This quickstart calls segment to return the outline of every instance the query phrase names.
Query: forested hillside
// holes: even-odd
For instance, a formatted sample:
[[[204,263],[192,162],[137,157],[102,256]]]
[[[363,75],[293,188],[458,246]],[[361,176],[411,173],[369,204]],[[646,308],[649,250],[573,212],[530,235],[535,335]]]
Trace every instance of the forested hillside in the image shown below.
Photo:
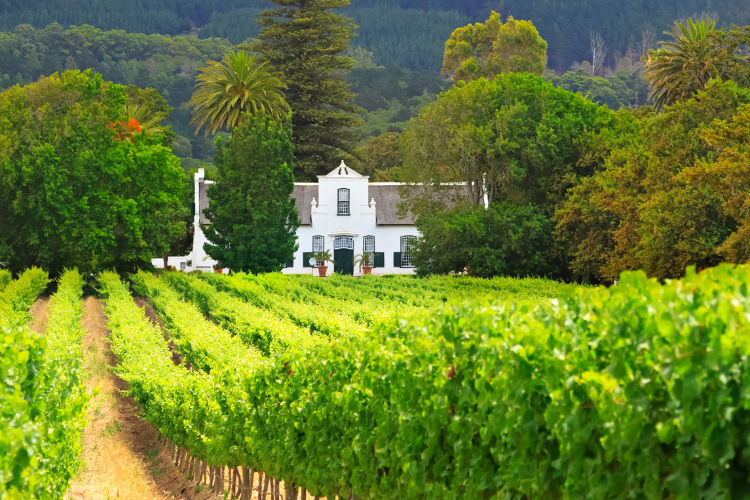
[[[34,29],[27,25],[18,26],[13,32],[0,32],[0,89],[37,80],[40,76],[70,69],[91,69],[103,75],[103,79],[144,88],[156,88],[174,109],[167,120],[178,135],[175,143],[176,153],[183,157],[207,158],[212,155],[212,145],[206,138],[193,135],[193,127],[189,125],[190,113],[184,106],[192,92],[197,69],[210,59],[220,59],[230,45],[225,39],[199,39],[194,36],[180,36],[170,37],[154,34],[148,35],[126,32],[121,30],[105,31],[89,26],[64,28],[57,23],[41,29]]]
[[[589,36],[592,31],[600,33],[607,45],[607,63],[613,67],[616,59],[630,52],[641,53],[644,39],[649,44],[676,19],[705,12],[717,15],[723,24],[750,24],[750,11],[745,0],[584,0],[574,2],[559,0],[465,0],[461,2],[450,0],[355,0],[345,11],[360,26],[355,43],[373,51],[377,63],[389,66],[439,70],[442,58],[443,44],[454,28],[485,18],[491,8],[503,15],[532,20],[549,46],[549,66],[558,71],[567,70],[574,62],[589,59]],[[103,29],[123,29],[133,32],[179,34],[195,31],[202,37],[221,36],[238,43],[258,33],[254,21],[258,12],[267,7],[261,0],[133,0],[118,2],[111,0],[94,0],[89,2],[30,0],[1,0],[0,5],[0,30],[10,30],[22,22],[41,28],[52,22],[68,25],[90,24]]]
[[[232,44],[220,38],[200,39],[193,35],[166,36],[155,34],[148,35],[117,30],[106,31],[90,26],[73,26],[67,29],[55,23],[37,30],[28,25],[21,25],[8,32],[0,32],[0,90],[16,84],[24,84],[35,81],[41,76],[69,69],[93,69],[107,80],[143,88],[155,88],[174,108],[165,122],[178,134],[173,144],[175,153],[182,158],[210,159],[213,155],[213,148],[210,138],[194,134],[194,127],[189,124],[191,115],[185,106],[191,95],[198,68],[204,66],[208,60],[219,60]],[[361,133],[366,136],[386,131],[395,122],[401,123],[416,115],[424,100],[430,100],[448,85],[437,72],[417,72],[402,68],[387,68],[373,64],[370,53],[360,51],[355,55],[358,62],[348,79],[357,95],[356,103],[369,112],[384,108],[367,120],[368,124]]]

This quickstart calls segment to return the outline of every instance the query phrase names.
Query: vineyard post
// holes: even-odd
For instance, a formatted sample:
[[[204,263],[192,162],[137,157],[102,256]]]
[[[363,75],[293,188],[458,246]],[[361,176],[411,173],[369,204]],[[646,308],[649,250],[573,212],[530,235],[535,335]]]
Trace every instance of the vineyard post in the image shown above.
[[[286,495],[284,496],[286,496],[285,500],[297,500],[297,487],[293,482],[289,482],[291,483],[285,485]]]
[[[261,498],[263,500],[265,500],[268,489],[269,478],[267,474],[265,474],[265,479],[263,488],[263,492]]]
[[[242,477],[241,500],[250,500],[251,496],[250,472],[245,466],[241,467],[242,473]]]

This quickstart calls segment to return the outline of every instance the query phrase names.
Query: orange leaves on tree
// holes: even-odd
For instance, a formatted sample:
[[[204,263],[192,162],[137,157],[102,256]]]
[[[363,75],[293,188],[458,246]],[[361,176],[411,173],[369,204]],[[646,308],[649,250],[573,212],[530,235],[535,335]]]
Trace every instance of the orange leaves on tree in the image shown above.
[[[129,118],[125,124],[119,120],[115,123],[111,121],[107,128],[114,130],[117,136],[112,139],[121,141],[128,140],[133,141],[133,135],[142,131],[142,127],[136,118]]]

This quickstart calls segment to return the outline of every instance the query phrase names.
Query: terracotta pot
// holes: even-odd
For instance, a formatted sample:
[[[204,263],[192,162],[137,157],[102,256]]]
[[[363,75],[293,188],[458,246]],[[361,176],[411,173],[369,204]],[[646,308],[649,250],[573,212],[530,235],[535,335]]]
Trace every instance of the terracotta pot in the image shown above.
[[[367,275],[371,274],[373,267],[374,266],[364,266],[362,267],[363,275]]]
[[[319,272],[319,276],[322,277],[326,277],[327,269],[328,266],[318,266],[317,268]]]
[[[219,274],[223,273],[223,268],[214,268],[214,273],[219,273]]]

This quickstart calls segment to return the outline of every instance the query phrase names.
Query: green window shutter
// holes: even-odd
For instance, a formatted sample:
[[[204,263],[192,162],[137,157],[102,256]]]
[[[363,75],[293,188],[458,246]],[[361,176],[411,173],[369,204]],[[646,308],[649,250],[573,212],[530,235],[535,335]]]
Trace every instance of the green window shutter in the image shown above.
[[[374,253],[374,267],[379,268],[385,267],[384,266],[384,253],[382,252],[378,252]]]
[[[393,262],[394,267],[400,268],[401,266],[401,252],[394,252],[393,257],[394,255]]]
[[[309,259],[315,254],[312,252],[303,252],[303,267],[312,267],[309,263]]]

